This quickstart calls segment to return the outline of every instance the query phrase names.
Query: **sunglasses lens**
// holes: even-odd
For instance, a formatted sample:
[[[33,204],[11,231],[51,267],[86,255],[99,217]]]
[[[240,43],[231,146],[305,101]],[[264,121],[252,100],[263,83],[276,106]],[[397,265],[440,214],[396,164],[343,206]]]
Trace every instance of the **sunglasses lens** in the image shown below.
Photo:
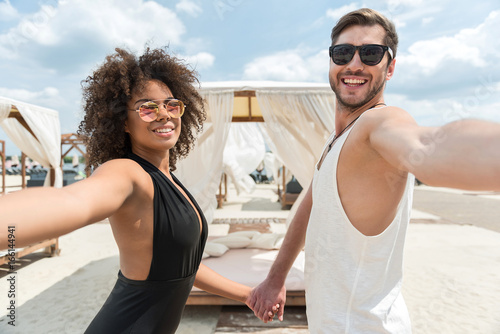
[[[167,103],[166,107],[168,112],[170,116],[174,118],[178,118],[182,116],[184,112],[184,105],[182,101],[178,100],[171,100]]]
[[[355,48],[351,45],[336,45],[338,46],[334,46],[332,52],[331,56],[334,63],[338,65],[344,65],[350,62],[355,52]]]
[[[158,104],[151,102],[146,102],[139,107],[139,115],[143,121],[148,122],[152,122],[157,119]]]
[[[362,62],[369,66],[373,66],[378,64],[382,60],[385,53],[385,52],[382,46],[376,45],[368,45],[360,48],[360,55]]]
[[[330,55],[333,61],[337,65],[346,65],[352,60],[355,53],[358,48],[359,50],[359,54],[361,61],[365,64],[369,66],[374,66],[380,63],[384,56],[387,49],[387,47],[380,45],[371,45],[355,46],[348,44],[340,44],[342,45],[337,45],[330,48]]]

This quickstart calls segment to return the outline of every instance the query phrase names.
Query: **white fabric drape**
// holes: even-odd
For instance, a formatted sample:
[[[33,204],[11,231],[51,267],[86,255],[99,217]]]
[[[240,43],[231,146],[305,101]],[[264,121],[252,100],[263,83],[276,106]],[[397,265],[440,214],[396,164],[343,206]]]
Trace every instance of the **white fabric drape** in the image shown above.
[[[264,139],[258,126],[254,123],[232,123],[224,150],[223,165],[224,163],[224,172],[228,175],[235,187],[238,195],[242,190],[250,193],[255,190],[255,182],[249,175],[255,170],[264,159],[266,151]]]
[[[308,186],[314,174],[314,167],[321,154],[321,150],[330,133],[334,130],[334,112],[335,102],[333,92],[326,90],[311,91],[287,90],[280,91],[274,90],[256,90],[256,95],[264,120],[261,126],[272,143],[268,143],[277,157],[293,174],[304,188]]]
[[[231,124],[234,98],[234,90],[221,90],[221,91],[200,92],[205,100],[209,117],[205,123],[203,132],[198,138],[193,149],[190,153],[187,158],[178,162],[175,174],[196,199],[206,218],[208,223],[212,222],[215,210],[217,206],[216,195],[221,179],[223,168],[223,153]]]
[[[0,124],[5,132],[16,146],[30,158],[37,161],[45,167],[52,167],[55,171],[55,187],[62,187],[62,171],[60,166],[61,156],[61,138],[59,117],[57,112],[53,110],[21,102],[6,98],[0,97],[0,105],[2,106],[0,114]],[[37,138],[35,138],[16,120],[3,115],[8,107],[9,112],[12,105],[16,106],[22,116]],[[48,173],[44,185],[46,186],[50,185],[50,173]]]
[[[9,114],[11,109],[11,105],[5,104],[4,103],[0,103],[0,122],[1,124],[3,120],[7,118]]]

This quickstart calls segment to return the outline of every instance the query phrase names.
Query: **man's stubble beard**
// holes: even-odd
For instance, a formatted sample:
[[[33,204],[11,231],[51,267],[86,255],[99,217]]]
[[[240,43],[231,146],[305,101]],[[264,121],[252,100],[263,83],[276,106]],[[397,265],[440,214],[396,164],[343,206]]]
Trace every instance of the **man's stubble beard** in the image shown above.
[[[357,103],[350,103],[345,101],[341,96],[339,92],[338,86],[337,86],[330,81],[330,85],[332,89],[336,96],[337,102],[342,110],[349,112],[353,112],[358,110],[365,105],[384,89],[385,85],[384,75],[381,79],[380,82],[375,85],[368,93],[365,99]]]

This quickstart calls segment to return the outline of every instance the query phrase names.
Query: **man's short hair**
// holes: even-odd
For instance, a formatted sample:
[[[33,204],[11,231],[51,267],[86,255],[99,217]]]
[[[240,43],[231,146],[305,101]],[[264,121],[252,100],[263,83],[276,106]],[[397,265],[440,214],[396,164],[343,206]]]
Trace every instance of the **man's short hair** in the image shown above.
[[[372,9],[367,8],[363,8],[358,10],[350,12],[341,17],[333,29],[331,34],[332,46],[336,43],[338,37],[343,30],[351,26],[357,25],[364,26],[368,26],[381,25],[386,32],[384,42],[393,52],[394,57],[396,57],[398,41],[398,37],[394,23],[378,12]]]

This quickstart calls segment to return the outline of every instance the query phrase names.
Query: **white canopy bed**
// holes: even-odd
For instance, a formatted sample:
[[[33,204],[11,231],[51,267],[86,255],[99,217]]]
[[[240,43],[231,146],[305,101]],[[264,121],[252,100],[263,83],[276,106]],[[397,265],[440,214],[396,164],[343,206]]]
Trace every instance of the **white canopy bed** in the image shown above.
[[[278,160],[297,178],[298,182],[306,188],[312,178],[315,164],[320,155],[325,141],[334,128],[334,112],[335,100],[329,84],[275,82],[239,82],[202,82],[200,90],[207,102],[208,118],[193,150],[185,160],[180,161],[177,165],[176,175],[191,192],[202,208],[209,222],[212,222],[217,205],[215,194],[219,188],[223,172],[229,175],[237,187],[245,187],[244,177],[258,166],[266,151],[260,151],[264,140]],[[278,251],[279,243],[269,244],[270,235],[263,234],[251,237],[249,241],[236,234],[230,234],[226,237],[210,239],[207,251],[214,247],[213,243],[226,245],[229,251],[217,253],[218,245],[209,258],[204,260],[205,264],[225,276],[239,282],[254,286],[261,282],[266,276]],[[303,268],[303,252],[297,259],[287,280],[288,298],[289,305],[304,305]],[[230,300],[193,289],[187,304],[234,304]],[[250,225],[247,232],[253,232]],[[258,122],[253,124],[242,122]]]
[[[62,187],[61,155],[61,140],[59,116],[57,112],[53,110],[3,97],[0,97],[0,125],[12,142],[26,155],[50,170],[45,180],[44,186]],[[46,252],[54,255],[59,253],[58,242],[58,237],[17,250],[16,257],[21,257],[42,248],[46,248]],[[23,177],[22,186],[24,188],[25,174],[24,163],[25,159],[21,159],[22,165],[22,173]],[[5,180],[5,161],[3,161],[2,168],[2,179]],[[7,263],[6,256],[0,256],[0,264]],[[2,194],[5,194],[5,181],[2,182]],[[16,222],[10,222],[14,226]]]

